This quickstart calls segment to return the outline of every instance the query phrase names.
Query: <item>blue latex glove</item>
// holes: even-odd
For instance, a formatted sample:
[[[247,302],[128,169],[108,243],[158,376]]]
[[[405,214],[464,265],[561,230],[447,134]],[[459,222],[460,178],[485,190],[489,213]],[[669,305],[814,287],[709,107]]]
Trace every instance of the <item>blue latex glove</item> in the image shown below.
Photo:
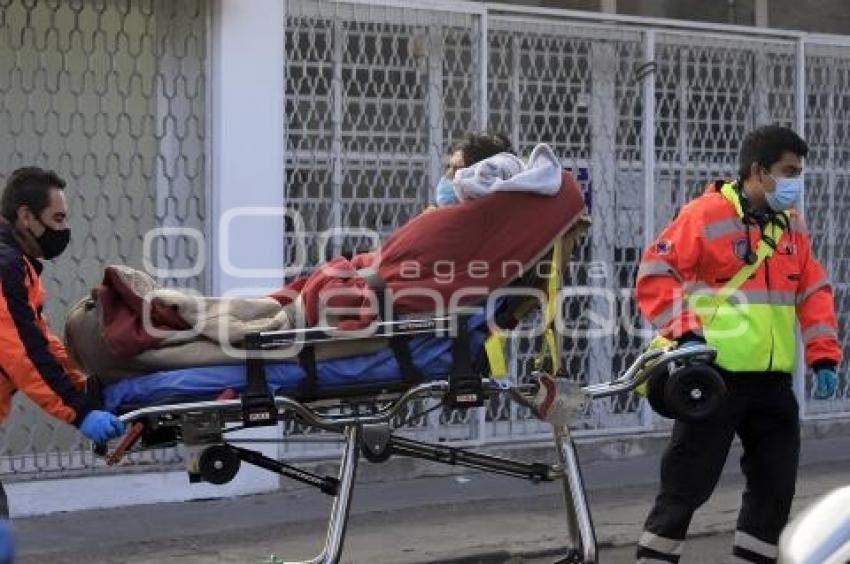
[[[79,427],[79,431],[95,443],[105,443],[110,439],[118,437],[125,433],[126,429],[125,423],[111,413],[105,411],[93,410],[86,415]]]
[[[823,400],[831,398],[834,394],[837,383],[837,374],[835,368],[821,368],[815,371],[816,383],[815,382],[814,398],[818,400]]]
[[[11,564],[14,559],[14,543],[12,527],[10,521],[7,519],[0,519],[0,564]]]

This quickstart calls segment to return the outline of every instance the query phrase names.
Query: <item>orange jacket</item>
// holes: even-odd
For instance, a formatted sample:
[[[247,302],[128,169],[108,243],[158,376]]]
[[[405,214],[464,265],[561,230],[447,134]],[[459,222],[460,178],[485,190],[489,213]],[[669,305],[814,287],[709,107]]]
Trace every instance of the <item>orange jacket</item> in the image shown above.
[[[9,225],[0,223],[0,352],[0,422],[9,415],[12,395],[20,389],[42,409],[65,422],[78,425],[89,411],[83,391],[85,378],[74,365],[61,342],[50,330],[42,313],[45,294],[40,277],[42,265],[38,261],[25,256]]]
[[[743,267],[747,249],[747,228],[736,205],[720,192],[724,182],[718,182],[708,186],[704,194],[687,204],[675,219],[644,252],[637,278],[636,289],[638,304],[645,317],[667,338],[678,339],[687,333],[703,334],[702,322],[684,300],[685,293],[696,288],[713,290],[721,287]],[[836,365],[841,359],[841,350],[836,333],[836,320],[832,292],[825,270],[812,254],[810,239],[800,219],[792,214],[790,224],[777,243],[776,250],[740,288],[742,293],[751,297],[753,302],[794,305],[805,346],[806,360],[809,365]],[[749,225],[750,249],[755,250],[761,237],[759,225]],[[786,342],[793,339],[793,335],[782,334],[781,339]]]

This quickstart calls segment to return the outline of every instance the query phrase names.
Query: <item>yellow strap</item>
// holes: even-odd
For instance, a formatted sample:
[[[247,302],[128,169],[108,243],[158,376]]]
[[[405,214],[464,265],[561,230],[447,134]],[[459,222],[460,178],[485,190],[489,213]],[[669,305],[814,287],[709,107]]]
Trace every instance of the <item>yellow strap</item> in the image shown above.
[[[490,374],[492,378],[497,379],[504,378],[508,373],[505,351],[505,345],[506,339],[504,335],[500,334],[492,334],[486,339],[484,344],[490,368]]]
[[[544,329],[542,345],[534,364],[538,369],[542,368],[547,358],[551,359],[551,369],[555,374],[560,370],[561,362],[554,324],[558,305],[558,296],[561,286],[561,274],[560,269],[562,253],[562,244],[560,238],[553,247],[551,266],[547,279],[547,303],[544,312]],[[504,378],[508,373],[508,369],[505,351],[506,335],[499,333],[490,335],[485,341],[484,345],[490,367],[491,378],[498,379]],[[520,319],[535,305],[534,300],[529,300],[515,312],[516,319]]]
[[[543,343],[536,362],[536,367],[541,369],[548,355],[551,361],[551,369],[555,374],[560,370],[561,362],[557,340],[557,336],[554,327],[558,304],[558,296],[561,286],[562,241],[560,237],[553,246],[551,263],[547,283],[547,305],[544,313],[544,325],[545,329]]]

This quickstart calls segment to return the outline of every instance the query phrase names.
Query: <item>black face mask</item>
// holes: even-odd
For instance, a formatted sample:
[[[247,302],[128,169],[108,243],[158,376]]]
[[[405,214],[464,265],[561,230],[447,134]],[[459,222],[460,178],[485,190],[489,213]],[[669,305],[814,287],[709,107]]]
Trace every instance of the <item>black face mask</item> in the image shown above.
[[[70,241],[70,228],[60,229],[55,229],[48,226],[40,220],[37,220],[43,225],[45,229],[42,235],[35,238],[41,249],[45,259],[50,260],[60,255],[67,247]]]

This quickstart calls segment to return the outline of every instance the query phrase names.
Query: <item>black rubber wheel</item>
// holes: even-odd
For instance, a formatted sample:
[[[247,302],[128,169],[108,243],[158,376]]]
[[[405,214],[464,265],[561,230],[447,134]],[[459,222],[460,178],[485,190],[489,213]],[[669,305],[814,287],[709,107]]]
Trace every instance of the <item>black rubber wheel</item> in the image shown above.
[[[362,445],[361,451],[363,455],[369,462],[376,463],[382,463],[387,461],[390,457],[392,452],[391,451],[389,443],[387,443],[381,451],[377,452],[370,447],[365,441]]]
[[[675,419],[686,421],[699,421],[710,417],[716,413],[726,399],[727,391],[724,381],[718,372],[708,364],[702,363],[693,363],[682,368],[671,374],[667,380],[664,391],[664,402]]]
[[[213,484],[220,485],[225,484],[233,480],[239,470],[241,465],[241,461],[234,451],[230,448],[224,445],[213,445],[204,450],[201,454],[198,462],[199,472],[203,480]]]
[[[665,397],[665,390],[669,375],[668,366],[659,364],[651,369],[647,381],[647,399],[652,409],[659,415],[666,418],[673,418],[673,413],[667,408]]]

